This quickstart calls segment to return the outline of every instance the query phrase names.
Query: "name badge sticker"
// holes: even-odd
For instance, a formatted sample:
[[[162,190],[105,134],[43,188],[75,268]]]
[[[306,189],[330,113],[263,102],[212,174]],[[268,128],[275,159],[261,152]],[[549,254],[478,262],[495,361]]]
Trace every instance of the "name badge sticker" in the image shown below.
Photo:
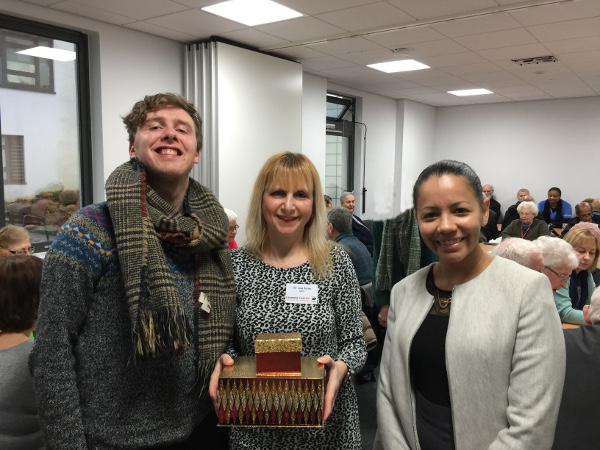
[[[293,304],[305,304],[314,305],[318,304],[318,285],[314,284],[287,284],[286,289],[285,302]]]

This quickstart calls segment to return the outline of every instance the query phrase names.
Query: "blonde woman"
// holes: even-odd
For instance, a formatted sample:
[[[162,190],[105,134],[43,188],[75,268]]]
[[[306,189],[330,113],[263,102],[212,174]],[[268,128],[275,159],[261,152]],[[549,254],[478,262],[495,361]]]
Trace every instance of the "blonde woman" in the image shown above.
[[[359,285],[350,258],[343,249],[326,240],[326,210],[319,176],[314,166],[305,155],[285,152],[272,156],[262,168],[255,183],[251,198],[247,223],[247,244],[240,249],[231,251],[238,302],[236,313],[236,328],[231,355],[254,355],[254,341],[259,333],[301,332],[303,356],[318,356],[326,368],[327,380],[324,403],[325,426],[321,429],[267,428],[237,428],[230,431],[231,448],[268,449],[361,449],[361,443],[356,396],[352,383],[346,382],[350,374],[359,371],[367,358],[362,329]],[[313,289],[318,300],[316,304],[286,303],[286,289],[301,285],[317,285]],[[231,356],[223,355],[211,379],[210,394],[216,400],[217,381],[222,365],[232,365]]]
[[[562,322],[581,325],[592,324],[583,314],[590,302],[591,297],[596,287],[591,273],[596,269],[600,253],[600,228],[590,223],[578,223],[569,231],[564,240],[572,246],[578,259],[578,266],[569,274],[561,274],[564,279],[568,278],[568,284],[554,293],[554,300]]]

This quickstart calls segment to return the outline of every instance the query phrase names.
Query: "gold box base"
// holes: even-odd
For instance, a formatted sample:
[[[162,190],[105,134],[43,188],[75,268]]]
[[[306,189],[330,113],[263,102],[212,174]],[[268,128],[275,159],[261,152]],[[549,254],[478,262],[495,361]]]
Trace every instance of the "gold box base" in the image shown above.
[[[272,374],[267,377],[256,375],[256,357],[235,357],[233,367],[225,367],[220,376],[217,401],[218,405],[218,426],[285,427],[323,427],[324,365],[318,363],[317,357],[301,357],[301,377],[282,374]]]

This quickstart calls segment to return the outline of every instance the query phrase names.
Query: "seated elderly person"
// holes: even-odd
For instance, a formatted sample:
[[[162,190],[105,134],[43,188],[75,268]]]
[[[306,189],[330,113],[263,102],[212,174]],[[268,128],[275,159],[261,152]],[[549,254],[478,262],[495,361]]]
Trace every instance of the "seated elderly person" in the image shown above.
[[[585,305],[589,305],[591,297],[596,287],[591,273],[596,269],[600,252],[600,229],[592,224],[586,223],[579,223],[573,227],[564,240],[572,246],[578,259],[578,265],[571,273],[566,287],[560,289],[554,293],[554,300],[562,322],[583,325],[590,322],[585,317]]]
[[[534,202],[528,201],[524,201],[519,204],[517,208],[520,218],[513,221],[501,234],[502,238],[513,237],[526,239],[530,241],[533,241],[541,236],[549,236],[550,232],[546,223],[535,218],[538,213],[538,209]]]
[[[592,204],[586,201],[584,201],[575,205],[575,211],[576,217],[570,220],[566,227],[563,230],[561,237],[565,238],[565,236],[572,228],[576,224],[581,222],[594,223],[597,227],[600,223],[600,216],[593,216],[592,211]]]
[[[16,255],[0,259],[0,449],[44,449],[44,438],[38,414],[33,380],[28,367],[29,355],[33,346],[33,340],[29,338],[36,324],[39,301],[39,290],[43,261],[37,257],[25,255]]]
[[[524,239],[512,238],[506,238],[492,250],[491,254],[495,256],[499,256],[516,262],[521,265],[531,269],[537,272],[541,272],[544,267],[544,262],[542,254],[538,247],[532,242]]]
[[[504,216],[501,229],[503,231],[509,226],[511,222],[519,218],[519,214],[517,208],[522,201],[530,201],[534,202],[534,198],[530,195],[528,190],[524,189],[520,189],[518,196],[518,200],[515,204],[510,206],[507,210]],[[544,219],[543,215],[539,211],[535,218],[543,221]]]
[[[563,330],[566,354],[566,365],[565,380],[555,433],[553,449],[598,449],[597,425],[600,414],[600,385],[598,381],[600,377],[600,326],[583,326],[575,329],[567,329]],[[590,322],[595,325],[600,325],[600,290],[596,290],[592,296],[589,311]]]
[[[346,246],[357,276],[360,286],[366,285],[371,282],[372,258],[369,252],[363,243],[353,236],[352,229],[352,213],[345,208],[341,207],[334,207],[328,211],[328,221],[327,230],[329,239]]]
[[[228,218],[229,222],[228,233],[226,237],[229,247],[229,249],[237,249],[238,246],[235,240],[239,226],[237,225],[237,221],[238,215],[232,210],[227,208],[223,208]]]
[[[574,268],[578,266],[579,262],[572,246],[568,243],[558,238],[547,236],[542,236],[531,243],[540,250],[544,262],[544,266],[541,271],[549,279],[553,293],[562,288],[566,287],[568,283],[569,277]]]
[[[30,241],[30,234],[25,228],[12,225],[8,225],[0,229],[0,249],[5,249],[16,255],[31,255],[33,250]]]

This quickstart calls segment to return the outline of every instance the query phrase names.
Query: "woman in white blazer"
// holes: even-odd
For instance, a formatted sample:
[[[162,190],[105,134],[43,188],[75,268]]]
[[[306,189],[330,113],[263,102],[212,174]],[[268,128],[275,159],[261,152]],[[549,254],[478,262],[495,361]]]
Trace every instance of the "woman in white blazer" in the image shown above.
[[[483,251],[478,243],[479,228],[487,222],[489,201],[483,197],[480,180],[468,165],[454,161],[441,161],[426,168],[418,178],[413,191],[413,200],[419,229],[427,246],[438,255],[440,262],[424,268],[396,284],[392,291],[387,330],[377,395],[378,427],[375,449],[543,449],[551,447],[564,378],[565,358],[563,336],[547,277],[503,258],[496,258]]]

